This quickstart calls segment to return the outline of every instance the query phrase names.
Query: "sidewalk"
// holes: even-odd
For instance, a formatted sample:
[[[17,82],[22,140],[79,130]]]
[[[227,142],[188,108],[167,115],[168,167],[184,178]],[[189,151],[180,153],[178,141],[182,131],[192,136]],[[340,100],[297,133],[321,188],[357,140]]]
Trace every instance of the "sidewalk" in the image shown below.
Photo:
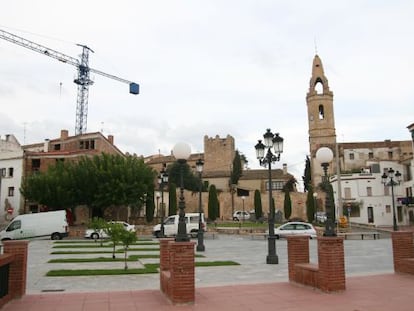
[[[27,295],[6,305],[2,310],[7,311],[99,311],[118,310],[122,311],[143,310],[220,310],[233,311],[255,310],[314,311],[390,311],[413,311],[412,289],[414,284],[414,275],[384,274],[383,275],[352,277],[347,279],[346,290],[342,292],[329,294],[298,285],[285,282],[277,283],[197,288],[195,303],[191,305],[174,306],[157,290],[127,291],[117,291],[90,293],[47,294]]]
[[[414,310],[411,291],[414,287],[414,276],[394,274],[393,269],[391,239],[371,240],[348,240],[344,242],[345,249],[346,291],[332,294],[328,294],[288,282],[287,251],[287,242],[283,239],[277,241],[278,265],[269,265],[264,262],[267,251],[267,241],[246,236],[228,235],[221,235],[212,240],[206,240],[205,258],[196,258],[201,261],[232,260],[239,262],[239,266],[196,268],[196,297],[194,306],[172,306],[159,290],[159,274],[142,275],[83,277],[46,277],[45,273],[52,269],[67,268],[69,264],[55,264],[47,263],[50,258],[68,257],[65,255],[51,255],[54,242],[47,240],[29,242],[27,295],[6,305],[2,310],[10,311],[87,310],[118,310],[122,311],[137,310],[171,310],[175,309],[192,310],[245,310],[322,311],[326,310],[353,311],[377,311],[388,310],[397,311]],[[311,263],[317,261],[316,246],[317,240],[310,240]],[[159,261],[156,259],[141,259],[140,263],[149,263]],[[97,255],[76,255],[80,257]],[[123,266],[121,262],[113,264]]]

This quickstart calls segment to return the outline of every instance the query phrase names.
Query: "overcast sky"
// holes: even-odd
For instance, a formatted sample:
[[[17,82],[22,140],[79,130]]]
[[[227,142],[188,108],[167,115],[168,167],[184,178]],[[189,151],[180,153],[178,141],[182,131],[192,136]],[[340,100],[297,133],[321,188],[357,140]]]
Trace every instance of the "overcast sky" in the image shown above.
[[[409,140],[408,125],[414,122],[414,1],[352,0],[343,1],[215,0],[140,0],[96,1],[15,0],[1,2],[0,28],[78,59],[81,49],[76,43],[88,45],[95,53],[90,53],[90,67],[139,83],[142,92],[138,95],[129,94],[128,85],[99,75],[91,75],[96,83],[90,87],[87,132],[103,131],[104,135],[115,135],[115,143],[122,151],[146,156],[159,153],[168,155],[176,142],[189,142],[193,152],[203,152],[204,135],[225,137],[229,134],[235,138],[236,148],[248,158],[250,168],[258,168],[254,146],[268,127],[285,139],[284,152],[276,168],[286,162],[289,170],[299,181],[303,173],[305,158],[309,151],[306,98],[315,52],[321,57],[330,88],[333,92],[337,138],[339,142],[390,140]],[[73,82],[77,68],[0,39],[0,135],[14,134],[22,145],[59,137],[61,129],[68,129],[70,135],[74,135],[77,93],[77,87]]]

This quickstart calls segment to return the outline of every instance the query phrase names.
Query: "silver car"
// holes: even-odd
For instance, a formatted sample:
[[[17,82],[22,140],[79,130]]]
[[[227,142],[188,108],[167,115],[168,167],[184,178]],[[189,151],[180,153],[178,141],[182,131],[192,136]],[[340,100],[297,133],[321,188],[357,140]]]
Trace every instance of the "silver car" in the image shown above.
[[[286,237],[288,235],[308,235],[311,239],[317,237],[317,234],[315,229],[312,224],[303,222],[288,222],[276,228],[275,229],[275,235],[277,239],[278,239],[282,237]]]

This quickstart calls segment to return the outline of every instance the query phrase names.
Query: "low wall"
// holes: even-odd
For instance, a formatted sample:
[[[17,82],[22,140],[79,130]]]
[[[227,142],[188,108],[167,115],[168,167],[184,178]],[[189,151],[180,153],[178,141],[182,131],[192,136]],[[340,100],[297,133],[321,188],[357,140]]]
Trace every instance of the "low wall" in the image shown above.
[[[346,286],[345,281],[345,271],[344,256],[343,237],[318,237],[318,264],[313,264],[309,262],[309,237],[305,236],[287,236],[288,246],[288,263],[289,281],[316,288],[326,292],[332,292],[345,290]]]
[[[0,290],[1,294],[0,301],[0,308],[10,300],[22,297],[26,293],[27,273],[27,263],[28,241],[3,241],[3,245],[4,251],[2,255],[0,255]]]

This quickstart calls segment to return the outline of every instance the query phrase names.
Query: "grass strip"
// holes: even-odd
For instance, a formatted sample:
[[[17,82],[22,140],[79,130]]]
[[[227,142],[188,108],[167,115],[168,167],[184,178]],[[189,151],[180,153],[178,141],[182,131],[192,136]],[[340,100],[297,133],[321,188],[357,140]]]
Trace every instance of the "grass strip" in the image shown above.
[[[101,241],[97,239],[96,243],[94,240],[72,240],[70,241],[54,241],[53,244],[87,244],[94,245],[99,243],[100,245]],[[144,240],[142,241],[138,241],[130,245],[158,245],[161,243],[148,240]],[[111,244],[113,243],[108,240],[103,240],[102,243],[105,244]]]
[[[155,264],[147,264],[144,268],[134,269],[95,269],[97,270],[90,269],[68,270],[51,270],[45,275],[48,276],[54,277],[58,276],[62,277],[67,276],[85,276],[108,275],[116,275],[139,274],[143,274],[158,273],[158,269],[159,265]]]
[[[56,277],[57,276],[63,277],[66,276],[86,276],[109,275],[118,275],[137,274],[141,274],[158,273],[159,264],[145,264],[144,268],[136,269],[87,269],[67,270],[63,269],[59,270],[51,270],[47,272],[46,276]],[[232,261],[214,261],[210,262],[195,262],[195,266],[199,267],[224,266],[239,265],[239,263]]]
[[[70,255],[73,254],[109,254],[113,252],[109,250],[97,250],[95,251],[54,251],[50,253],[54,255],[59,254],[59,255],[64,254]],[[128,251],[159,251],[159,248],[135,248],[133,249],[128,249]],[[124,250],[122,249],[116,249],[115,253],[124,253]]]
[[[101,262],[111,262],[122,261],[125,259],[123,258],[118,258],[114,259],[111,257],[100,257],[96,258],[66,258],[52,259],[47,262],[50,263],[80,263]],[[128,256],[127,260],[130,261],[137,261],[140,259],[158,259],[161,257],[157,254],[144,254],[140,255],[132,255]],[[205,256],[203,255],[195,254],[196,259],[197,258],[204,258]]]
[[[52,248],[60,249],[61,248],[102,248],[113,247],[113,244],[107,242],[102,244],[98,243],[89,242],[89,244],[84,243],[80,244],[75,244],[71,243],[71,244],[58,245],[54,245]],[[149,243],[136,243],[130,245],[132,246],[145,246],[158,245],[160,244],[156,242],[153,242]],[[117,244],[117,246],[122,246],[122,244]]]

